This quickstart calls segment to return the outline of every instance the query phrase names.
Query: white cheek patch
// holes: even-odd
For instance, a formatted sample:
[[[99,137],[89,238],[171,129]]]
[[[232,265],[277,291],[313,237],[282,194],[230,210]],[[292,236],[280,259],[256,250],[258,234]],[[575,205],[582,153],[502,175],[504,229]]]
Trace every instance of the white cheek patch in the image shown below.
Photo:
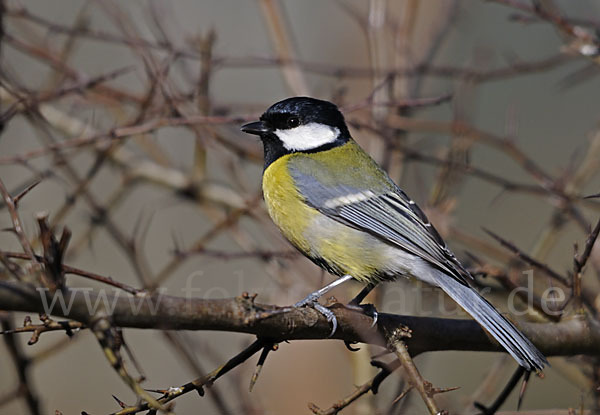
[[[275,130],[274,132],[287,150],[294,151],[301,151],[314,149],[326,144],[334,142],[338,137],[340,132],[338,128],[315,122],[299,126],[291,129],[281,130]]]

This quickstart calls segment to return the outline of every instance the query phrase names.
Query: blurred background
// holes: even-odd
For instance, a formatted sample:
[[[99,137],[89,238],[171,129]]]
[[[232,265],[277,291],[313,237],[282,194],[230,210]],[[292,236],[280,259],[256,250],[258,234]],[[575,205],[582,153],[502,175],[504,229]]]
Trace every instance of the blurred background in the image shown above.
[[[184,295],[191,286],[196,297],[224,298],[257,292],[257,302],[289,305],[332,280],[284,242],[265,212],[261,193],[262,149],[259,141],[238,131],[243,121],[256,119],[270,104],[292,95],[310,95],[340,104],[355,138],[423,208],[460,259],[475,269],[487,265],[502,270],[521,285],[524,266],[481,230],[487,227],[560,272],[573,269],[573,244],[582,245],[600,210],[597,201],[581,197],[599,192],[600,137],[597,123],[600,104],[596,32],[600,27],[600,2],[500,1],[273,0],[133,1],[32,1],[2,1],[0,178],[14,195],[40,179],[41,183],[19,202],[19,212],[36,247],[36,212],[45,211],[56,230],[67,226],[74,232],[65,263],[141,288],[164,288],[169,295]],[[271,354],[252,393],[247,392],[256,357],[221,379],[201,398],[191,393],[176,400],[175,413],[256,414],[309,413],[308,401],[326,409],[377,373],[368,360],[382,349],[366,347],[352,354],[338,341],[300,341],[282,344]],[[41,413],[112,413],[120,408],[111,395],[131,405],[136,398],[106,361],[92,333],[83,330],[70,339],[61,332],[44,334],[36,344],[29,346],[27,333],[15,338],[23,354],[33,360],[28,376]],[[161,389],[181,385],[225,362],[253,340],[252,336],[220,332],[167,332],[125,329],[124,337],[144,372],[146,389]],[[517,366],[508,356],[492,353],[436,352],[415,358],[424,377],[439,387],[461,387],[438,398],[453,413],[476,413],[472,401],[491,402]],[[532,378],[523,409],[598,407],[590,361],[555,358],[544,379]],[[369,299],[385,312],[425,315],[439,314],[441,300],[447,310],[456,310],[451,301],[406,281],[380,286]],[[400,375],[394,374],[383,384],[378,395],[367,394],[343,413],[424,413],[424,406],[414,391],[396,405],[391,402],[405,388]],[[7,346],[0,342],[0,414],[30,412]],[[600,256],[596,248],[582,282],[597,294]],[[502,309],[508,293],[502,283],[488,276],[480,284],[492,286],[491,300]],[[19,251],[18,240],[9,232],[0,235],[2,251]],[[339,301],[351,299],[362,287],[352,283],[334,292]],[[101,287],[88,280],[69,275],[70,287]],[[0,228],[12,227],[5,205],[0,206]],[[550,282],[536,274],[535,289],[540,293]],[[21,326],[25,313],[2,314]],[[512,396],[503,408],[515,410],[517,396]],[[533,312],[523,318],[544,320]]]

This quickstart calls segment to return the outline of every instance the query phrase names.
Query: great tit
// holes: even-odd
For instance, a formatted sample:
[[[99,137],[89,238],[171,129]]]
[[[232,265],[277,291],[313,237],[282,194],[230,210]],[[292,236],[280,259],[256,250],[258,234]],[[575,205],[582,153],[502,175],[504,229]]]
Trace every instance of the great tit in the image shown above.
[[[508,320],[504,317],[470,285],[473,278],[452,253],[424,213],[406,193],[395,184],[381,167],[352,139],[342,114],[334,103],[307,97],[292,97],[276,103],[266,110],[259,121],[243,125],[241,131],[260,136],[264,149],[263,194],[269,214],[284,236],[301,252],[316,264],[340,278],[297,304],[302,305],[311,303],[331,319],[333,314],[316,300],[335,285],[353,278],[372,287],[378,282],[394,280],[399,277],[412,277],[442,289],[495,338],[526,371],[542,370],[547,361],[541,352]]]

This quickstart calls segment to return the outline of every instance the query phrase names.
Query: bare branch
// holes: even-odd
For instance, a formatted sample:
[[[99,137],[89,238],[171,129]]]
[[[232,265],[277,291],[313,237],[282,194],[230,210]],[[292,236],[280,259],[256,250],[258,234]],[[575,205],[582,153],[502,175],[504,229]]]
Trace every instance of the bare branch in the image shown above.
[[[332,329],[325,317],[310,308],[283,308],[271,305],[257,304],[248,295],[229,299],[211,300],[175,297],[157,293],[138,299],[117,291],[113,294],[106,294],[108,303],[115,306],[110,316],[112,323],[120,327],[129,327],[168,330],[218,330],[252,334],[277,341],[307,339],[328,339]],[[405,341],[412,356],[429,351],[454,350],[503,351],[501,347],[487,336],[485,332],[475,321],[469,320],[404,316],[380,313],[378,321],[378,330],[371,328],[372,318],[338,304],[331,307],[338,320],[338,329],[332,338],[352,342],[363,342],[386,346],[382,330],[392,330],[402,326],[410,327],[414,335]],[[520,329],[546,356],[584,354],[596,356],[600,349],[600,326],[593,320],[575,318],[557,323],[518,323]],[[96,304],[98,293],[66,288],[62,294],[66,304],[73,303],[70,312],[66,313],[57,305],[51,310],[44,310],[44,304],[51,304],[53,294],[46,290],[23,286],[17,283],[0,281],[0,306],[5,309],[30,312],[52,311],[52,314],[88,324],[92,318],[88,304]],[[139,308],[139,312],[132,312],[132,305]]]
[[[571,287],[571,281],[566,277],[560,274],[552,269],[547,265],[536,260],[525,253],[517,247],[512,243],[502,238],[496,234],[491,231],[484,228],[484,231],[487,233],[516,255],[522,260],[545,273],[552,278],[557,281],[568,287]]]

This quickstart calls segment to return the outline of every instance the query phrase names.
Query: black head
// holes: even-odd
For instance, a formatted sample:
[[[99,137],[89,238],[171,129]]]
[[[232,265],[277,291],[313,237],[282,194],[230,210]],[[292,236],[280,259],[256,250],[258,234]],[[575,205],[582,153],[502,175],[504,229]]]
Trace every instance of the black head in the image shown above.
[[[307,97],[292,97],[274,104],[261,116],[259,121],[242,126],[242,131],[251,134],[259,135],[263,142],[265,153],[265,167],[283,155],[296,152],[313,152],[326,150],[344,144],[351,138],[343,116],[335,104],[330,102]]]

